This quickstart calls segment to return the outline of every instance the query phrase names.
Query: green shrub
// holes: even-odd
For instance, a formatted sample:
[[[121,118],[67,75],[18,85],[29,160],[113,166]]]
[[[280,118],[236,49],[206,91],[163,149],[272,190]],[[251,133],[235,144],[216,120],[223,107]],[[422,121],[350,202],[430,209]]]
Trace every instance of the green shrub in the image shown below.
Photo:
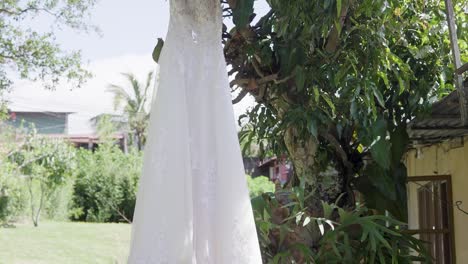
[[[23,180],[19,176],[14,174],[13,165],[7,162],[3,162],[0,167],[0,223],[14,221],[23,214],[25,209],[26,203],[26,193],[23,187]]]
[[[268,179],[268,177],[262,176],[257,177],[253,178],[249,175],[247,175],[247,180],[250,196],[252,198],[262,194],[262,193],[273,192],[274,192],[275,188],[275,184]]]
[[[72,205],[74,179],[70,179],[64,184],[59,188],[53,191],[47,198],[44,210],[44,216],[50,220],[65,221],[69,219],[69,210]]]
[[[71,220],[98,222],[110,222],[131,221],[133,218],[133,214],[135,206],[137,186],[142,164],[142,153],[136,151],[125,154],[116,146],[109,144],[104,144],[94,152],[86,150],[80,150],[78,154],[78,167],[75,181],[73,189],[73,203],[70,213]]]

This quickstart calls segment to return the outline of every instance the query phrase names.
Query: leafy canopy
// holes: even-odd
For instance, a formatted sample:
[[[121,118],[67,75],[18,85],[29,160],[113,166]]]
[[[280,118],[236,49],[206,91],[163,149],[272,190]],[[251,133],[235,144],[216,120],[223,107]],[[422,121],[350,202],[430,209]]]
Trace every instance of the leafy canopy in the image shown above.
[[[292,149],[285,144],[288,129],[294,128],[300,140],[312,140],[318,144],[313,167],[321,172],[331,165],[337,169],[348,187],[364,192],[369,207],[389,211],[402,220],[406,217],[406,196],[405,191],[406,169],[401,161],[408,142],[406,124],[417,115],[425,112],[431,101],[453,90],[453,69],[446,23],[444,2],[437,0],[420,1],[408,0],[365,0],[361,1],[349,0],[297,1],[267,0],[270,10],[260,18],[254,18],[253,0],[231,0],[226,3],[225,15],[232,18],[236,28],[222,32],[226,58],[233,78],[232,86],[240,96],[233,101],[238,101],[247,94],[253,95],[258,104],[246,115],[253,129],[249,131],[260,141],[266,140],[270,143],[267,147],[280,154],[288,151],[293,162],[296,158]],[[468,62],[466,1],[455,1],[455,8],[463,60]],[[299,176],[303,181],[313,184],[319,174],[310,172]],[[364,159],[369,160],[369,166],[364,166]]]
[[[58,44],[55,38],[56,30],[66,27],[80,31],[96,30],[96,28],[87,24],[86,20],[89,16],[90,9],[96,4],[97,0],[30,0],[26,1],[10,0],[1,0],[0,5],[0,91],[11,87],[12,81],[16,76],[33,80],[41,80],[47,88],[55,88],[59,81],[65,81],[73,87],[80,87],[90,75],[81,65],[81,56],[79,51],[71,52],[64,51]],[[41,18],[53,20],[49,30],[42,31],[36,28],[34,22]]]

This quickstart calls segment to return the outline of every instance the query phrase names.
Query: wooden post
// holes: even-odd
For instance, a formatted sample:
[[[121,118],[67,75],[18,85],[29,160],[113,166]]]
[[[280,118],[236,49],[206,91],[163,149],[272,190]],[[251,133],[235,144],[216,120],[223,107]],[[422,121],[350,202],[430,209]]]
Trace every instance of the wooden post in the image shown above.
[[[446,11],[448,27],[449,27],[449,33],[451,44],[451,48],[455,66],[455,70],[456,70],[462,67],[458,42],[453,4],[452,0],[445,0]],[[463,80],[462,76],[455,72],[455,85],[457,89],[459,97],[460,110],[461,122],[464,126],[468,125],[467,100],[465,93],[464,87]]]

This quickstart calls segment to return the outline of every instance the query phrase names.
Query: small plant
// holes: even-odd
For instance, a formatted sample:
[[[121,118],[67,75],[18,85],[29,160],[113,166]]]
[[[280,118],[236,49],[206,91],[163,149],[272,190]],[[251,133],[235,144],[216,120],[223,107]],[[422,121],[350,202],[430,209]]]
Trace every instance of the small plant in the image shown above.
[[[25,207],[26,201],[26,196],[23,188],[22,187],[23,182],[17,175],[12,174],[13,168],[13,164],[6,162],[2,162],[0,169],[0,225],[7,224],[12,221],[23,213]]]

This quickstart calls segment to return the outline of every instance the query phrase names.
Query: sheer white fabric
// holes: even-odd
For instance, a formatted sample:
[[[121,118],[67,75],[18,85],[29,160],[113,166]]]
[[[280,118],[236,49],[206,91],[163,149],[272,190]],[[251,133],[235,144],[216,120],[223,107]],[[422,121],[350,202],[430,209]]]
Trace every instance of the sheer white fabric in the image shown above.
[[[132,233],[132,240],[129,264],[262,264],[261,257],[243,167],[229,91],[225,62],[220,41],[221,27],[221,13],[219,0],[171,0],[171,15],[168,34],[160,59],[160,83],[153,101],[148,140],[145,152],[144,166],[138,194]]]

